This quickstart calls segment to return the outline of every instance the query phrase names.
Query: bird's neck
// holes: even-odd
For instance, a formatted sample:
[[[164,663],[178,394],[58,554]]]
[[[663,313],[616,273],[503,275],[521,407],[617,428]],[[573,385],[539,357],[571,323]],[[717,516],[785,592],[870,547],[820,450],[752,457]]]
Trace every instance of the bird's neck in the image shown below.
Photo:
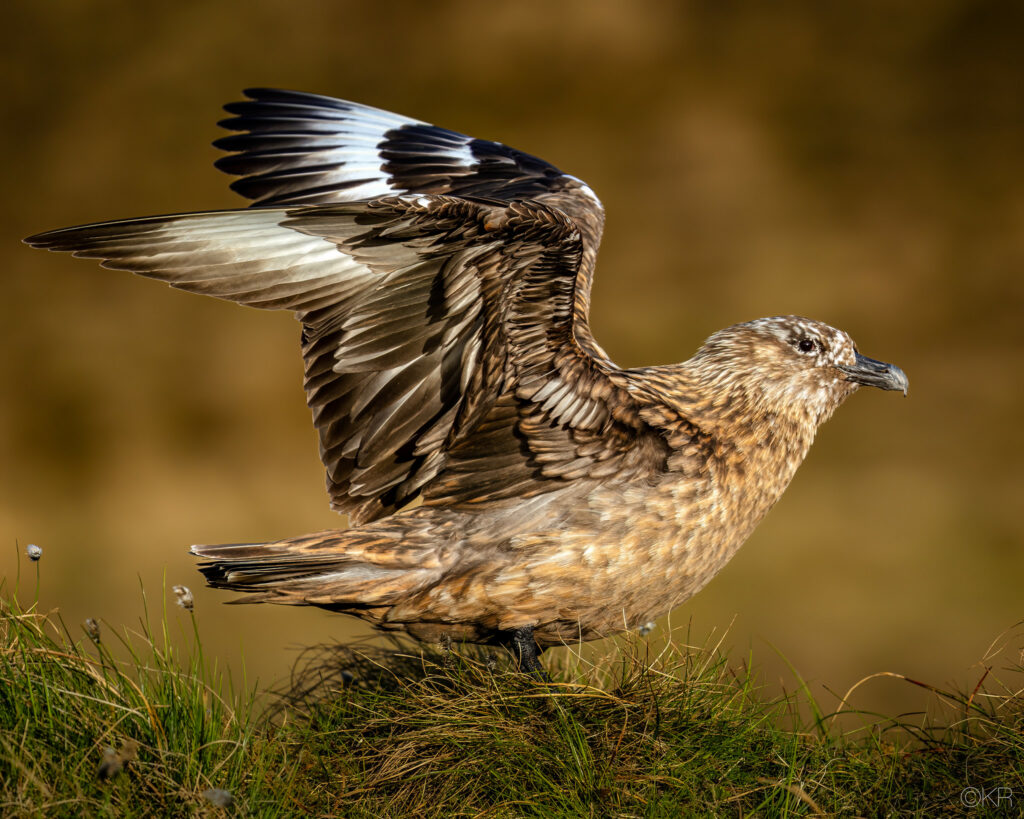
[[[741,545],[778,500],[806,456],[817,429],[816,420],[796,412],[778,412],[755,390],[747,389],[738,381],[719,377],[683,364],[674,367],[646,369],[635,383],[648,393],[648,400],[658,401],[666,422],[657,425],[668,432],[671,455],[669,461],[670,472],[681,478],[665,482],[669,491],[696,492],[695,496],[680,499],[680,508],[690,508],[727,535],[708,545],[710,564],[720,567]]]
[[[818,419],[795,407],[777,408],[766,401],[764,395],[740,381],[685,364],[634,370],[650,399],[658,398],[669,415],[675,415],[676,423],[660,425],[669,431],[669,442],[677,468],[684,473],[702,469],[733,514],[744,521],[733,520],[741,529],[752,528],[779,498],[805,457],[817,431]]]

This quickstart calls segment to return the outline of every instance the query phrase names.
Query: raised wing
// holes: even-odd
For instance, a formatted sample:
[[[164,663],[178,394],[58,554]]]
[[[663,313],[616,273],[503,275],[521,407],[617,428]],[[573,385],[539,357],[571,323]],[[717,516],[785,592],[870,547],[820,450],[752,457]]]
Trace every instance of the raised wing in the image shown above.
[[[478,503],[551,491],[571,479],[663,470],[667,451],[661,433],[642,420],[634,398],[616,384],[615,370],[579,346],[577,276],[583,251],[576,223],[560,212],[532,202],[490,203],[440,196],[406,196],[357,203],[188,214],[100,224],[51,232],[25,240],[31,245],[103,260],[103,265],[163,280],[176,287],[257,307],[293,310],[302,323],[307,397],[317,426],[333,507],[360,523],[391,513],[422,494],[428,504]]]
[[[224,109],[233,116],[219,124],[237,133],[217,140],[214,146],[234,153],[215,162],[218,169],[242,177],[231,184],[232,189],[263,207],[337,203],[411,193],[494,199],[503,202],[534,200],[566,214],[581,234],[583,255],[575,292],[580,345],[590,354],[608,362],[607,355],[594,341],[586,325],[592,279],[604,221],[604,211],[597,197],[588,185],[543,160],[500,143],[483,140],[375,108],[330,97],[291,91],[261,88],[245,90],[248,100],[227,104]]]
[[[221,121],[220,126],[239,133],[216,140],[215,146],[235,154],[216,161],[217,168],[240,177],[230,187],[260,206],[289,206],[299,204],[326,204],[413,193],[428,193],[509,201],[532,199],[561,210],[578,223],[586,241],[599,242],[604,209],[590,187],[545,161],[505,145],[479,139],[365,105],[307,93],[262,88],[245,90],[248,100],[226,104],[225,110],[235,116]]]

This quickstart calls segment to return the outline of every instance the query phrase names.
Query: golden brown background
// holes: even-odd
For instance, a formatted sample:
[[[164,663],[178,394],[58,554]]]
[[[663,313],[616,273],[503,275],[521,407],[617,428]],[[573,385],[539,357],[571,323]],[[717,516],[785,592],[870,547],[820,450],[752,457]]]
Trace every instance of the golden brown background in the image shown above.
[[[1017,2],[946,0],[928,3],[410,2],[16,1],[0,11],[4,182],[2,232],[3,318],[0,325],[0,566],[10,586],[20,563],[22,599],[31,598],[35,578],[21,552],[28,541],[43,546],[41,604],[59,608],[73,630],[86,615],[129,625],[141,612],[139,576],[154,606],[165,582],[191,585],[208,654],[267,683],[284,677],[299,645],[366,631],[353,621],[313,610],[222,606],[227,594],[204,590],[185,547],[190,543],[272,539],[341,524],[329,510],[302,386],[293,319],[191,296],[84,261],[29,250],[18,239],[43,229],[135,215],[243,206],[212,165],[219,107],[250,85],[274,85],[352,98],[530,151],[589,181],[607,206],[608,223],[594,295],[593,325],[602,344],[622,366],[683,360],[716,328],[762,315],[802,313],[845,327],[869,355],[899,363],[912,379],[910,399],[864,390],[827,425],[785,497],[726,571],[671,619],[700,639],[736,619],[725,641],[740,659],[751,649],[771,685],[796,685],[782,653],[825,699],[873,671],[896,670],[930,682],[972,684],[989,641],[1024,617],[1022,374],[1024,263],[1024,6]],[[882,680],[859,691],[856,703],[892,712],[920,701],[910,687]],[[173,610],[175,630],[188,622]]]

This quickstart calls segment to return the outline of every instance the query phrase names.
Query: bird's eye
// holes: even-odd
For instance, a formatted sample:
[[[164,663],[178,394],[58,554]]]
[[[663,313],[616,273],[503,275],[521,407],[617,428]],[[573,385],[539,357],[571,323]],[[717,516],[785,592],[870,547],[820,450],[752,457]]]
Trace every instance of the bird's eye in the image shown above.
[[[805,353],[811,353],[816,349],[817,345],[811,338],[803,337],[797,342],[797,346],[800,352]]]

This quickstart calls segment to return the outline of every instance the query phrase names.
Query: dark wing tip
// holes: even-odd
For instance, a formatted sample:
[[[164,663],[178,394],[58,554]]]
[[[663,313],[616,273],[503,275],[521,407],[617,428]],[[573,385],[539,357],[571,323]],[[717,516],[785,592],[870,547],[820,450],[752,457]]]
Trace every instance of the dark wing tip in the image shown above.
[[[135,237],[154,227],[188,214],[170,215],[172,216],[138,217],[130,219],[95,223],[61,228],[33,235],[21,240],[33,248],[62,252],[72,252],[76,254],[83,254],[113,240]]]
[[[287,89],[276,88],[264,86],[257,86],[243,89],[243,95],[253,100],[293,99],[300,98],[329,99],[334,98],[325,97],[307,92],[295,91]]]
[[[57,229],[36,234],[23,239],[24,243],[34,248],[55,251],[73,251],[81,247],[83,237],[82,228],[76,227]]]
[[[351,107],[351,103],[334,97],[307,92],[267,87],[251,87],[243,90],[244,99],[228,102],[222,107],[227,113],[238,114],[253,110],[263,110],[260,106],[267,104],[295,105],[307,108],[333,109],[345,111]],[[222,127],[231,128],[227,123],[235,122],[235,118],[229,118],[218,124]]]
[[[231,116],[218,121],[218,127],[231,131],[247,131],[267,117],[266,105],[288,104],[302,106],[308,108],[314,106],[324,107],[327,103],[338,102],[332,98],[301,92],[264,87],[245,88],[242,93],[245,99],[231,101],[223,105],[223,110]],[[223,150],[235,150],[219,143],[230,136],[213,141],[214,146]]]
[[[47,249],[51,232],[43,232],[22,239],[22,242],[30,247],[42,249]]]

